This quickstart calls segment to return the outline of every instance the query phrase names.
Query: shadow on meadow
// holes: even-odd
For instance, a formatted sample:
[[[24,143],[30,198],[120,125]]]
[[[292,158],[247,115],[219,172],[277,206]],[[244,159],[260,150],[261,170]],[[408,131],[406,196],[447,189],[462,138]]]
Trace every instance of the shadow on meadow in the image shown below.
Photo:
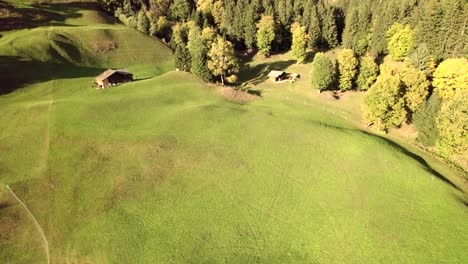
[[[0,31],[18,30],[20,29],[33,28],[46,25],[53,26],[70,26],[64,23],[66,19],[82,17],[81,10],[98,10],[97,4],[94,2],[81,2],[59,3],[44,3],[31,5],[31,8],[16,7],[11,4],[4,1],[5,0],[0,0]],[[107,22],[115,22],[111,17],[103,16]]]
[[[243,83],[247,83],[252,85],[256,85],[266,80],[269,72],[273,70],[277,70],[284,71],[290,66],[297,62],[293,60],[289,60],[287,61],[282,61],[268,62],[256,65],[255,66],[251,66],[247,63],[242,66],[242,71],[239,75],[239,82]]]
[[[32,60],[28,60],[15,56],[0,56],[0,72],[3,72],[0,76],[0,95],[12,92],[29,84],[57,79],[88,77],[96,76],[106,69],[101,68],[97,68],[78,66],[68,64],[49,62],[43,62]]]
[[[461,188],[450,181],[443,175],[434,169],[427,163],[425,159],[418,155],[412,152],[406,148],[391,140],[381,136],[362,130],[347,128],[329,124],[323,122],[319,122],[312,120],[308,122],[312,122],[320,126],[335,130],[338,130],[344,132],[353,133],[357,133],[372,137],[384,142],[386,144],[392,148],[405,155],[417,162],[420,166],[433,175],[445,183],[458,190],[462,192],[464,191]],[[468,203],[468,201],[464,201],[460,200],[462,202],[466,204]]]

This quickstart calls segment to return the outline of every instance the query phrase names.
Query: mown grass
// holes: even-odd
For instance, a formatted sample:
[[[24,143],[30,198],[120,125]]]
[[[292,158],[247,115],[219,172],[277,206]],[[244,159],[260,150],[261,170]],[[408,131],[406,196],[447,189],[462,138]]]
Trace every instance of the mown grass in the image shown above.
[[[159,45],[155,50],[137,49],[133,56],[116,54],[98,58],[99,67],[126,64],[137,76],[156,77],[122,85],[108,90],[95,90],[89,86],[93,76],[80,73],[65,75],[87,65],[94,58],[84,49],[78,48],[82,60],[56,62],[50,53],[21,55],[39,61],[59,65],[64,75],[53,76],[30,70],[22,87],[0,97],[0,183],[9,185],[34,213],[46,233],[53,263],[389,263],[464,263],[468,258],[465,245],[468,238],[467,207],[455,197],[461,192],[445,182],[422,160],[391,141],[365,132],[317,100],[290,91],[306,90],[306,78],[288,87],[259,83],[255,88],[263,90],[263,99],[243,105],[226,101],[212,88],[188,73],[170,72],[169,52]],[[40,240],[27,216],[0,186],[0,230],[11,225],[8,235],[0,235],[0,263],[43,263],[45,259]],[[114,40],[120,31],[140,38],[130,38],[122,53],[130,52],[143,43],[159,44],[154,41],[116,25],[73,27],[86,37],[85,31],[106,28]],[[29,51],[24,38],[30,31],[23,30],[9,33],[0,40],[0,50],[5,52],[7,43],[22,47],[25,52]],[[75,47],[87,47],[67,29],[63,29]],[[306,66],[290,64],[291,70],[301,72]],[[17,61],[10,61],[11,68],[17,67]],[[162,55],[161,63],[152,60]]]

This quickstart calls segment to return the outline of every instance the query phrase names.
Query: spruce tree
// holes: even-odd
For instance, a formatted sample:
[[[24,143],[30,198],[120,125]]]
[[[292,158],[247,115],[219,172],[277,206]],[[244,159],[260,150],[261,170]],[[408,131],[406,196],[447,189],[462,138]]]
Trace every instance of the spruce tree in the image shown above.
[[[201,29],[196,26],[192,26],[189,33],[188,49],[190,53],[191,57],[191,72],[197,76],[201,79],[207,82],[212,80],[213,77],[208,67],[208,53],[209,49],[207,46],[206,40],[203,38]]]
[[[413,115],[413,122],[418,130],[418,140],[422,142],[425,146],[434,146],[438,138],[438,130],[436,125],[436,119],[439,113],[442,103],[439,97],[437,92],[434,92],[429,98]]]
[[[189,71],[191,66],[191,60],[190,53],[185,45],[178,45],[174,52],[175,64],[176,68],[182,71]]]
[[[409,63],[417,69],[425,73],[426,76],[432,76],[433,72],[434,72],[435,64],[433,57],[431,56],[426,44],[422,43],[417,46],[417,47],[411,54],[409,57]]]

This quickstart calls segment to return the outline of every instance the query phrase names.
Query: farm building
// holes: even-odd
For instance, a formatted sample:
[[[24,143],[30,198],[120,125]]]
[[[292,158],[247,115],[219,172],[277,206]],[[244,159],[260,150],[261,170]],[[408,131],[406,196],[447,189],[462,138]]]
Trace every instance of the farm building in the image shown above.
[[[108,69],[96,77],[96,81],[95,82],[98,87],[103,88],[112,86],[119,83],[129,82],[133,81],[133,74],[131,73],[126,69],[118,69],[116,70]]]
[[[281,71],[274,71],[276,70],[272,71],[266,76],[268,77],[270,81],[275,82],[281,81],[281,80],[285,79],[285,72]]]

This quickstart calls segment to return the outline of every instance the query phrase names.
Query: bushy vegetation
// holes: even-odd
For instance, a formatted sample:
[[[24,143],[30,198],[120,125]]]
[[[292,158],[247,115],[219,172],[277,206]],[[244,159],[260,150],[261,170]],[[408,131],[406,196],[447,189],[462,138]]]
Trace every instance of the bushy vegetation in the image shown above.
[[[335,67],[330,59],[323,53],[317,53],[315,56],[311,66],[311,84],[312,88],[318,90],[319,92],[328,89],[332,84],[335,81],[336,73]]]

